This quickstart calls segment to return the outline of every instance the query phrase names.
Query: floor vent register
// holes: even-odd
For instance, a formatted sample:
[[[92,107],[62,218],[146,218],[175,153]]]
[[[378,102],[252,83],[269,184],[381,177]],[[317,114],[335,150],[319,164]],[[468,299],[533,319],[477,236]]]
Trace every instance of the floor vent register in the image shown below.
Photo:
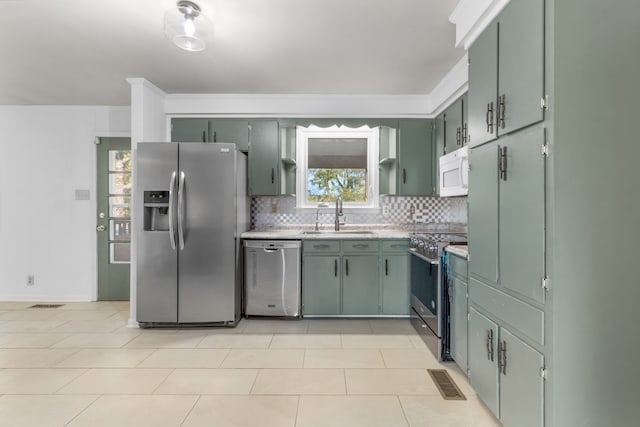
[[[436,385],[442,396],[446,400],[466,400],[466,398],[462,392],[452,379],[447,371],[443,369],[428,369],[427,371]]]
[[[31,306],[28,308],[35,309],[45,309],[58,308],[64,306],[64,304],[36,304]]]

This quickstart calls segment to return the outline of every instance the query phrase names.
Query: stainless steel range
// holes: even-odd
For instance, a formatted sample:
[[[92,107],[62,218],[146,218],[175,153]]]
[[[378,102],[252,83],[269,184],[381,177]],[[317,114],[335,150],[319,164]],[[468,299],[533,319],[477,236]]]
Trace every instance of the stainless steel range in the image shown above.
[[[449,243],[466,244],[467,240],[466,234],[460,233],[427,233],[412,235],[410,239],[411,267],[411,319],[412,323],[429,348],[440,361],[451,360],[449,352],[449,298],[442,274],[441,261],[443,250]]]

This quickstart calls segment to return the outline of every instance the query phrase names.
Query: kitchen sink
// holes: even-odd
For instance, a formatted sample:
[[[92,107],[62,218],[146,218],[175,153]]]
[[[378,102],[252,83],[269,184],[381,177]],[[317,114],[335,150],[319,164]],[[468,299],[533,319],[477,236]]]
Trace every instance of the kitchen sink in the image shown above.
[[[342,230],[338,231],[330,230],[323,230],[319,231],[303,231],[302,234],[309,235],[333,234],[361,234],[363,235],[372,234],[376,233],[374,231],[364,230]]]

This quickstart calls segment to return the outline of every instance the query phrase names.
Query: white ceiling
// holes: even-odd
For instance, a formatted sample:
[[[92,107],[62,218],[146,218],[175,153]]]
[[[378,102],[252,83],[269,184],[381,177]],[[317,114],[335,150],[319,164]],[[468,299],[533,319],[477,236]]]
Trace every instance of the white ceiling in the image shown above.
[[[454,49],[455,27],[447,20],[459,0],[195,0],[214,23],[214,38],[203,52],[186,52],[174,46],[163,34],[163,13],[175,5],[175,0],[0,0],[0,105],[26,104],[45,105],[129,105],[130,89],[125,77],[144,77],[168,93],[307,94],[428,94],[464,54],[463,49]]]

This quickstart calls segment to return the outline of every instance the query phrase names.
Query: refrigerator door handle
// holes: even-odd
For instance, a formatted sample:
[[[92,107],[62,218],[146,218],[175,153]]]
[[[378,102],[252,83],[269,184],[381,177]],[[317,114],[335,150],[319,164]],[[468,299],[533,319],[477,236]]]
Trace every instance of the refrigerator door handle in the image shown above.
[[[174,251],[176,248],[175,223],[174,216],[175,194],[174,196],[175,191],[176,171],[173,171],[171,175],[169,187],[169,203],[168,211],[169,221],[169,234],[171,247]]]
[[[180,171],[180,174],[178,186],[178,224],[178,233],[179,249],[183,251],[185,246],[184,239],[184,201],[185,179],[185,175],[184,171]]]

